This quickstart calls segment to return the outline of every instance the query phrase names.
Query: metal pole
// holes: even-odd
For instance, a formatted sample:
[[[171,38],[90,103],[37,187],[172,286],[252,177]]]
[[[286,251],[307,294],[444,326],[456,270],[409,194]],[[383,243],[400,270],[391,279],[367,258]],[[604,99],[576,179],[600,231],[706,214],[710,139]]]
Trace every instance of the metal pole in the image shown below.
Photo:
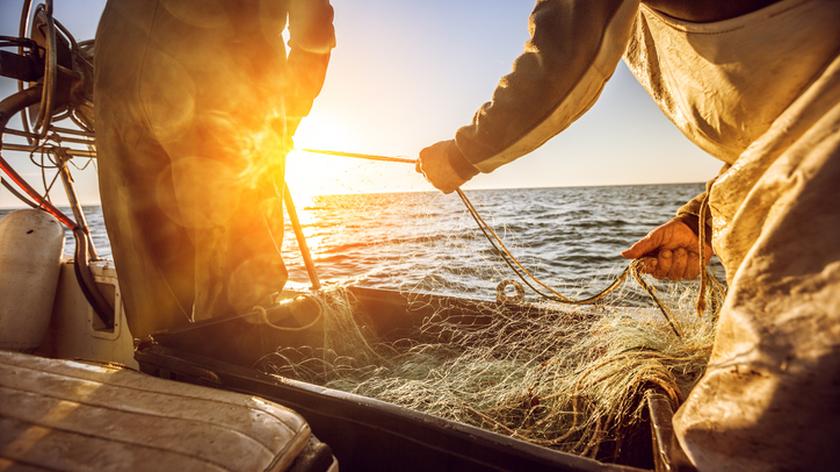
[[[297,241],[313,290],[315,291],[320,290],[321,286],[308,245],[305,238],[288,185],[284,185],[284,201]]]
[[[41,147],[30,145],[24,145],[12,143],[3,143],[2,148],[8,151],[27,152],[39,152],[43,151],[49,153],[55,154],[58,148],[51,145]],[[65,149],[65,153],[71,157],[90,158],[96,158],[96,152],[91,150]]]
[[[83,209],[76,193],[72,175],[67,166],[70,157],[59,152],[59,170],[60,174],[70,206],[77,224],[85,234],[91,259],[96,261],[100,259],[93,242]]]

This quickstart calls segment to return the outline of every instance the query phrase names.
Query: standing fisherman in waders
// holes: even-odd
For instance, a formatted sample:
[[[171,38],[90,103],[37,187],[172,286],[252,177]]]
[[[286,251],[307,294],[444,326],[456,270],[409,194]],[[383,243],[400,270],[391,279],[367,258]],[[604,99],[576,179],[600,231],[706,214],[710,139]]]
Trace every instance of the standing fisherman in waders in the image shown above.
[[[284,163],[295,129],[321,89],[334,40],[333,11],[328,0],[108,0],[96,37],[95,102],[101,200],[130,329],[135,337],[143,337],[155,331],[177,327],[197,319],[240,313],[269,302],[272,294],[281,290],[288,276],[280,254],[283,232]],[[282,36],[288,20],[290,37],[288,58]]]
[[[531,18],[531,39],[509,75],[502,79],[492,98],[454,138],[422,150],[418,167],[439,190],[449,193],[480,172],[489,172],[530,152],[561,131],[593,105],[621,57],[661,109],[690,140],[725,163],[723,169],[702,194],[684,206],[673,219],[654,230],[622,254],[628,259],[645,258],[645,271],[661,279],[696,279],[711,255],[710,247],[701,258],[698,233],[711,234],[711,245],[725,267],[729,291],[719,318],[713,350],[705,375],[691,391],[673,421],[680,443],[699,470],[827,470],[836,468],[836,444],[840,434],[840,59],[840,3],[835,0],[647,0],[539,0]]]

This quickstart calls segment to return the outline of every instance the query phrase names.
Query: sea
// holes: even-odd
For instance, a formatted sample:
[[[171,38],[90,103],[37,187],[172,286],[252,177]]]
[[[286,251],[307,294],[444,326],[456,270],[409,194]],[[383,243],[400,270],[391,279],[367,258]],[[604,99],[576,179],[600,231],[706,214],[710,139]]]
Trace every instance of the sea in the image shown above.
[[[429,192],[320,196],[297,202],[298,211],[320,280],[325,284],[351,285],[429,292],[473,298],[493,299],[500,281],[514,277],[482,235],[457,196]],[[683,184],[483,190],[468,190],[467,194],[481,214],[529,269],[546,282],[573,295],[599,290],[623,270],[628,263],[618,254],[652,229],[672,217],[676,209],[703,190],[703,184]],[[287,223],[282,255],[290,274],[289,289],[305,289],[310,283],[293,233]],[[101,256],[108,258],[111,253],[100,206],[86,206],[85,210],[96,247]],[[72,254],[73,239],[68,232],[65,253]]]

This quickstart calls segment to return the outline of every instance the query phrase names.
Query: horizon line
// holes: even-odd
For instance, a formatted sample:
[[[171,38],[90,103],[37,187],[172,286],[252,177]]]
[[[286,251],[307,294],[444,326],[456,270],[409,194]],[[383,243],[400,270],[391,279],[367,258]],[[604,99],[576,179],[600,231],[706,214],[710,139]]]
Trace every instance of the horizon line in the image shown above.
[[[470,188],[464,190],[466,191],[482,191],[505,190],[535,190],[556,189],[579,188],[618,187],[626,187],[668,185],[701,185],[705,183],[701,181],[695,182],[642,183],[626,184],[602,184],[594,185],[590,184],[574,185],[555,185],[524,187],[488,187]],[[404,193],[440,193],[435,189],[429,190],[405,190],[383,191],[359,192],[335,193],[329,193],[312,195],[312,197],[330,197],[339,196],[393,194]],[[26,208],[32,208],[22,202],[17,206],[0,206],[0,210],[10,210]],[[101,206],[101,201],[83,202],[81,206]],[[61,205],[57,205],[59,208],[68,207],[65,203]]]

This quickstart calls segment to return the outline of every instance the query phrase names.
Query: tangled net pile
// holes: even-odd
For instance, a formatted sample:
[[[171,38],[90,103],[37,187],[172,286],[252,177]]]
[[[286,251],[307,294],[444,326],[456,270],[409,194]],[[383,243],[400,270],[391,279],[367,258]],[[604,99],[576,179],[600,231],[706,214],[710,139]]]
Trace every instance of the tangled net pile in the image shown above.
[[[554,303],[515,305],[464,302],[460,297],[480,297],[494,293],[495,281],[510,278],[512,268],[474,225],[500,228],[499,236],[534,274],[547,275],[573,298],[585,298],[623,275],[608,272],[621,261],[602,256],[616,250],[615,243],[635,240],[660,220],[664,198],[680,203],[700,189],[688,188],[685,195],[656,191],[646,197],[618,189],[593,192],[477,193],[475,206],[488,205],[501,220],[483,224],[464,212],[460,202],[439,196],[407,195],[332,198],[312,207],[321,224],[312,226],[324,253],[320,259],[329,278],[342,284],[397,288],[408,301],[405,339],[386,338],[375,330],[382,313],[364,313],[355,307],[354,292],[334,287],[314,295],[324,318],[323,344],[302,348],[282,347],[258,361],[257,369],[389,402],[409,409],[468,424],[555,449],[610,460],[644,420],[644,395],[653,389],[668,396],[676,408],[702,374],[711,351],[716,314],[726,288],[712,282],[703,315],[697,315],[697,283],[660,285],[647,278],[644,285],[632,283],[635,275],[594,305],[578,306]],[[630,222],[625,216],[629,197],[641,199],[639,217]],[[340,232],[334,221],[353,221],[352,238],[341,239]],[[662,312],[650,299],[650,289],[661,289]],[[299,265],[290,246],[288,266]],[[422,293],[444,294],[430,298]],[[524,210],[518,202],[530,202]],[[575,284],[562,283],[573,277]]]
[[[377,340],[364,321],[353,315],[353,297],[346,289],[334,288],[320,292],[316,299],[321,306],[325,328],[323,346],[302,349],[281,348],[261,360],[257,367],[266,372],[294,378],[390,402],[417,411],[491,430],[533,443],[583,455],[596,456],[605,444],[612,443],[612,451],[620,450],[622,433],[642,421],[644,393],[653,387],[667,395],[675,406],[679,404],[702,373],[711,351],[715,316],[711,312],[700,318],[694,311],[694,291],[674,292],[668,297],[682,336],[678,337],[655,309],[600,306],[577,308],[537,305],[509,311],[504,305],[484,304],[479,314],[486,323],[466,323],[462,317],[446,317],[441,309],[424,319],[414,338],[394,340]],[[419,308],[424,299],[409,295],[409,309]]]

